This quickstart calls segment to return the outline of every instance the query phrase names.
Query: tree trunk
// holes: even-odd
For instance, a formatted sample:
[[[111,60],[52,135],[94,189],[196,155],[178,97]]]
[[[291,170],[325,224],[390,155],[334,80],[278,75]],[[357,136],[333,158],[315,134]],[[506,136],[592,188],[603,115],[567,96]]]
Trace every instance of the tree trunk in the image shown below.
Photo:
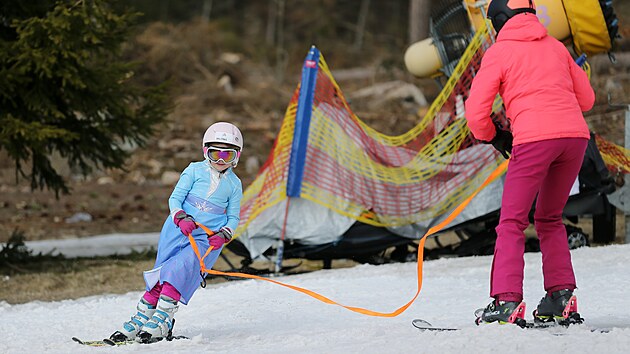
[[[202,7],[202,11],[201,16],[203,21],[208,22],[210,18],[212,6],[213,4],[213,0],[204,0],[203,3]]]
[[[430,0],[410,0],[409,5],[409,44],[414,43],[426,38],[429,36],[430,12]]]
[[[160,17],[164,22],[168,21],[169,17],[169,0],[166,0],[162,2],[160,8]]]
[[[284,77],[284,72],[286,68],[287,60],[287,54],[284,48],[284,22],[285,8],[286,0],[277,0],[277,7],[276,30],[277,35],[276,38],[276,79],[278,83],[282,82]]]
[[[359,51],[362,47],[366,23],[368,15],[370,3],[370,0],[362,0],[360,7],[359,16],[357,21],[355,41],[353,47],[354,51]]]
[[[276,24],[277,12],[278,10],[276,0],[271,0],[268,5],[267,22],[265,37],[265,43],[270,46],[274,45],[275,41]]]

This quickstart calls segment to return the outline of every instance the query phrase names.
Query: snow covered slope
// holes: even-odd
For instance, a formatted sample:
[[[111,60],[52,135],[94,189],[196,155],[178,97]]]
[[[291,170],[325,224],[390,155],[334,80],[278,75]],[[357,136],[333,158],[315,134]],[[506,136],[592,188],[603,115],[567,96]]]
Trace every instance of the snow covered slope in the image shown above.
[[[630,344],[630,244],[579,249],[572,252],[579,288],[576,292],[580,311],[586,319],[586,326],[549,330],[524,330],[512,325],[497,325],[475,326],[473,312],[489,302],[488,294],[491,257],[444,259],[426,262],[423,289],[419,298],[406,312],[395,318],[375,318],[354,313],[339,307],[324,304],[302,294],[265,282],[247,280],[211,285],[197,292],[188,306],[181,306],[176,318],[175,334],[190,336],[191,340],[111,348],[84,348],[71,340],[72,335],[84,339],[100,339],[106,337],[131,315],[141,291],[120,295],[107,295],[55,302],[35,302],[19,305],[0,304],[3,333],[0,337],[0,353],[152,352],[177,353],[219,352],[224,353],[484,353],[499,352],[540,353],[628,353]],[[368,308],[377,311],[391,312],[409,300],[416,290],[416,264],[391,264],[380,266],[361,265],[354,268],[321,271],[276,279],[313,290],[343,304]],[[540,253],[526,253],[525,290],[528,318],[543,294]],[[411,326],[411,320],[418,317],[437,325],[461,327],[461,332],[421,332]],[[587,327],[616,327],[609,333],[592,333]]]

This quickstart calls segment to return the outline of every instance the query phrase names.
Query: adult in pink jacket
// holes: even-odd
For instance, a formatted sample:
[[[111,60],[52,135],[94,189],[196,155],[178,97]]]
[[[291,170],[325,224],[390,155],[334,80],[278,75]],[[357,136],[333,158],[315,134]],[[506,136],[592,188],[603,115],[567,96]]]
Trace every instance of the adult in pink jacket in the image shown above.
[[[558,322],[566,324],[583,320],[577,312],[577,301],[573,293],[576,285],[562,212],[582,163],[589,136],[589,131],[582,112],[592,108],[595,96],[586,74],[575,62],[563,44],[549,35],[536,16],[535,4],[530,0],[492,0],[487,12],[497,33],[496,41],[485,54],[466,103],[466,116],[469,128],[476,139],[490,143],[507,158],[511,154],[504,186],[501,212],[491,273],[490,296],[495,299],[484,309],[478,309],[476,323],[489,322],[524,324],[523,280],[525,235],[524,231],[529,225],[528,215],[536,199],[534,222],[542,254],[545,295],[534,312],[535,322]],[[493,102],[498,92],[503,98],[512,133],[496,126],[490,118]]]

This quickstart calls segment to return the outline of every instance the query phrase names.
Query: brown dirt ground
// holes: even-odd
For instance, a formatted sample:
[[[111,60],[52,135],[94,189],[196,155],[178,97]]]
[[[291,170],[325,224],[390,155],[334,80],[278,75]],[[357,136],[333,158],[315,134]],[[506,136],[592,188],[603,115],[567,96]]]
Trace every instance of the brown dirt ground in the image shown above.
[[[47,191],[30,191],[27,186],[13,187],[3,186],[0,213],[3,221],[0,226],[0,242],[6,242],[14,230],[22,230],[27,236],[27,240],[70,238],[112,233],[131,233],[154,232],[159,230],[168,212],[167,201],[172,188],[159,185],[137,185],[129,183],[117,184],[114,189],[111,185],[99,185],[95,183],[75,183],[72,194],[57,199],[54,194]],[[88,212],[92,217],[92,221],[69,223],[65,220],[79,212]]]

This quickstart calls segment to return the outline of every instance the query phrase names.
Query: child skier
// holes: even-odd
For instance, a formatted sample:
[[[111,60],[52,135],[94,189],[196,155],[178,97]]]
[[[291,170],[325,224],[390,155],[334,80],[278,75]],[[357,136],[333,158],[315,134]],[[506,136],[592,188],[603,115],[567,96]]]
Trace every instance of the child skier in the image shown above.
[[[188,235],[192,233],[201,254],[205,254],[209,247],[214,248],[203,261],[209,269],[216,261],[224,244],[230,241],[233,233],[239,222],[240,206],[242,195],[242,185],[232,168],[237,166],[243,145],[242,134],[236,126],[225,122],[219,122],[210,126],[204,134],[202,147],[205,161],[191,163],[182,173],[169,199],[170,214],[166,219],[161,231],[155,265],[152,270],[144,272],[146,291],[137,305],[137,313],[117,331],[110,336],[111,340],[118,342],[135,339],[142,342],[152,342],[169,336],[173,326],[173,317],[178,308],[178,302],[187,304],[202,280],[199,261],[190,244]],[[210,236],[197,226],[196,221],[217,232]]]
[[[536,8],[533,0],[493,0],[488,7],[488,15],[497,33],[496,43],[485,53],[479,70],[474,79],[466,106],[466,115],[469,127],[476,139],[490,143],[505,156],[512,154],[505,180],[500,218],[492,267],[490,296],[495,299],[484,309],[477,310],[477,324],[491,322],[524,324],[525,303],[523,303],[524,231],[529,224],[528,214],[537,195],[534,218],[535,228],[539,238],[542,257],[545,295],[534,312],[535,321],[569,323],[582,320],[577,312],[577,301],[573,293],[576,285],[562,212],[582,163],[590,132],[581,112],[592,109],[595,96],[585,72],[576,64],[563,44],[549,35],[536,16]],[[490,117],[493,102],[498,92],[502,96],[510,122],[511,133],[497,128]]]

